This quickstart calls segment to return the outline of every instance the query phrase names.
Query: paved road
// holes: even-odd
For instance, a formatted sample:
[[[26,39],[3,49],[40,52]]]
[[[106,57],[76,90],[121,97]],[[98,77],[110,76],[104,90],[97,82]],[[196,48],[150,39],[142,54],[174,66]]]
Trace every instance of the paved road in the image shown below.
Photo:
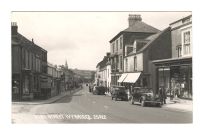
[[[111,100],[111,97],[102,95],[94,95],[88,92],[88,88],[84,87],[83,89],[70,96],[66,96],[56,102],[51,104],[35,105],[12,105],[13,111],[12,119],[13,123],[192,123],[192,112],[187,112],[179,111],[171,109],[164,108],[150,107],[142,107],[139,105],[131,105],[125,101],[115,101]]]

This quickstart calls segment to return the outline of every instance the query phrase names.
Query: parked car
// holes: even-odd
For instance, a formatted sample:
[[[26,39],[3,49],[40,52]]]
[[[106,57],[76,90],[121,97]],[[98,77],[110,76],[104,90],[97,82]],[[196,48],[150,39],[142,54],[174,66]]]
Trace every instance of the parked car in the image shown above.
[[[141,106],[155,106],[161,107],[161,102],[159,97],[158,96],[154,96],[152,89],[139,87],[135,87],[131,89],[131,97],[130,102],[131,104],[135,104],[136,102],[141,104]]]
[[[128,97],[124,86],[115,86],[112,88],[111,95],[112,101],[114,98],[116,102],[117,99],[119,99],[123,100],[128,101]]]
[[[94,87],[92,91],[94,95],[105,95],[106,88],[102,86],[94,86]]]

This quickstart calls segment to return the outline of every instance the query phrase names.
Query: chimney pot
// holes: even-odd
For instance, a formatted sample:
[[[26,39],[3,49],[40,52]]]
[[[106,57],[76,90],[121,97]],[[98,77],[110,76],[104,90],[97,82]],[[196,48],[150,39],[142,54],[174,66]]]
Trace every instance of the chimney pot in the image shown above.
[[[18,27],[16,22],[11,22],[11,31],[12,35],[17,35],[18,31]]]
[[[110,56],[110,53],[108,51],[107,56]]]
[[[142,21],[141,15],[137,14],[129,14],[129,18],[128,19],[129,23],[129,27],[133,26],[136,22],[141,21]]]

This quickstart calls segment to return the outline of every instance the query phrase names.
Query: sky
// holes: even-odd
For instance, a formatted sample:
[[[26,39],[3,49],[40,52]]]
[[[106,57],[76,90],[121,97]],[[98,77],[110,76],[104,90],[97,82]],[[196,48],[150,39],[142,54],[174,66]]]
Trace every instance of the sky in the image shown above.
[[[97,63],[101,61],[108,51],[110,53],[110,48],[109,41],[116,35],[121,31],[128,28],[128,14],[140,14],[142,18],[142,21],[160,30],[167,28],[169,24],[175,21],[191,14],[191,12],[12,12],[11,17],[11,22],[17,22],[18,28],[18,32],[20,33],[30,40],[33,38],[35,43],[48,51],[48,62],[57,65],[64,65],[66,60],[69,68],[76,68],[86,70],[95,70]]]

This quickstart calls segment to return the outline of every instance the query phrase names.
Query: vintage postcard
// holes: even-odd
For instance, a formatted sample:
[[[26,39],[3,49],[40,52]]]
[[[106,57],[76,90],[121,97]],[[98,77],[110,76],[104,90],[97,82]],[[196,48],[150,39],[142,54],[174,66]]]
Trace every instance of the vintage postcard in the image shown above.
[[[14,124],[57,124],[113,123],[150,124],[154,123],[169,124],[180,123],[193,124],[193,88],[192,49],[193,45],[192,40],[192,12],[188,11],[170,12],[171,11],[137,12],[133,11],[125,12],[90,12],[43,12],[36,11],[32,12],[27,12],[13,11],[11,14],[11,32],[12,100],[12,118],[11,122]]]

